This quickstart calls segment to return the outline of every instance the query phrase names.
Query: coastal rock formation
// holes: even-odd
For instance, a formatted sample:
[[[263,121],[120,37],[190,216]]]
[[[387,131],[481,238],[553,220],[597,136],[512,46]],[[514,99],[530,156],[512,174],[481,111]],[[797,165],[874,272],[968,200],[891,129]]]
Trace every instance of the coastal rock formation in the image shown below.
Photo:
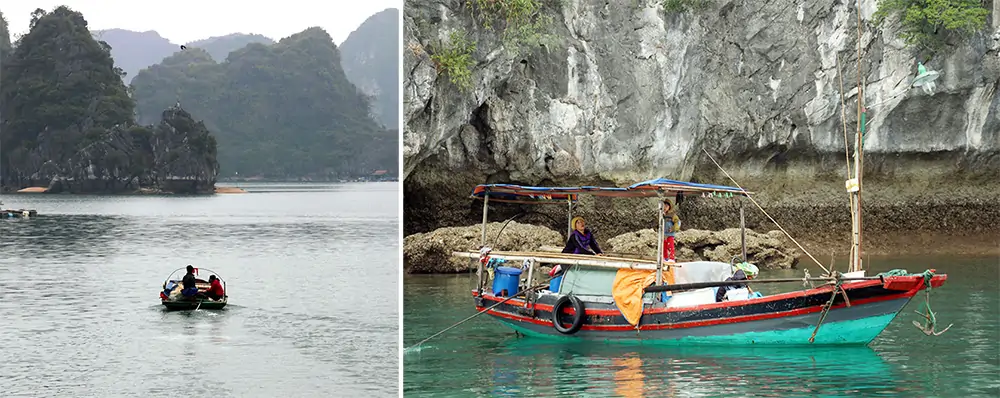
[[[196,122],[184,109],[172,108],[163,111],[163,120],[156,126],[132,126],[93,131],[86,144],[61,161],[56,160],[68,155],[59,145],[59,138],[80,133],[76,130],[45,131],[39,135],[37,147],[27,152],[11,153],[10,170],[4,174],[7,185],[18,187],[38,186],[47,187],[49,193],[69,192],[76,193],[158,192],[179,193],[213,193],[219,166],[215,160],[216,142],[201,122]]]
[[[403,265],[406,273],[456,273],[467,272],[476,260],[451,256],[453,251],[478,251],[481,240],[481,224],[472,226],[440,228],[431,232],[410,235],[404,238]],[[495,251],[535,251],[544,246],[562,246],[564,242],[560,234],[546,227],[519,223],[511,220],[504,228],[503,223],[487,223],[487,240]]]
[[[755,198],[794,235],[849,237],[844,134],[853,134],[857,121],[857,11],[862,19],[861,66],[868,125],[865,141],[865,227],[872,237],[883,231],[904,231],[944,219],[950,222],[949,232],[967,228],[990,231],[985,236],[1000,235],[1000,105],[1000,0],[983,3],[993,13],[986,30],[929,57],[907,47],[897,36],[898,24],[892,21],[881,30],[872,24],[876,1],[865,1],[858,11],[854,1],[713,0],[703,9],[684,12],[664,11],[661,1],[613,3],[590,0],[544,1],[534,18],[513,29],[467,0],[412,0],[404,9],[404,182],[406,234],[448,225],[463,225],[475,220],[466,197],[474,184],[496,182],[542,185],[596,184],[621,186],[656,177],[734,185],[702,151],[707,150],[740,184],[760,194]],[[686,225],[704,230],[731,226],[732,206],[692,200],[682,206]],[[909,87],[920,60],[941,74],[932,93]],[[608,210],[647,216],[644,204],[581,208],[582,215],[597,216]],[[629,216],[600,225],[626,231],[649,227]],[[760,229],[774,226],[756,211],[748,212],[747,227]],[[509,33],[526,30],[531,34],[512,44]],[[841,106],[841,78],[845,104]]]
[[[159,123],[154,126],[142,126],[135,122],[133,101],[121,79],[123,70],[114,66],[107,43],[93,40],[82,15],[63,6],[49,12],[38,10],[33,13],[29,33],[18,40],[8,52],[4,50],[0,89],[0,113],[4,116],[0,130],[0,190],[30,187],[47,187],[49,192],[102,193],[145,191],[188,193],[212,193],[218,170],[215,140],[203,124],[192,119],[190,114],[176,106],[162,112]]]
[[[685,230],[678,232],[675,237],[676,261],[696,261],[700,260],[730,262],[734,256],[742,257],[740,228],[730,228],[721,231]],[[794,268],[798,262],[799,251],[790,244],[781,232],[776,230],[761,234],[748,229],[746,233],[747,257],[749,262],[763,269],[781,269]],[[618,253],[638,255],[655,259],[658,243],[657,232],[652,229],[645,229],[616,236],[608,240],[610,246],[609,250]]]

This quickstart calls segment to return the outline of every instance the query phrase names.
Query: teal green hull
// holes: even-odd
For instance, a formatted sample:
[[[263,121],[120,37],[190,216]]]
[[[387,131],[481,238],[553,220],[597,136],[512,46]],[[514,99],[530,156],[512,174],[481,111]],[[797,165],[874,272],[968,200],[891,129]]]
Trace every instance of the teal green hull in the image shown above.
[[[613,343],[671,345],[681,346],[700,345],[727,346],[756,345],[780,345],[784,346],[797,345],[866,345],[876,338],[892,321],[898,313],[891,313],[859,319],[834,322],[824,322],[817,333],[813,343],[809,343],[809,339],[815,329],[815,325],[781,330],[747,332],[727,334],[657,338],[658,331],[653,330],[636,332],[620,332],[621,336],[613,338],[584,339],[577,335],[567,335],[547,333],[533,328],[525,327],[524,323],[510,321],[503,319],[499,320],[516,331],[526,336],[572,341],[589,340]]]

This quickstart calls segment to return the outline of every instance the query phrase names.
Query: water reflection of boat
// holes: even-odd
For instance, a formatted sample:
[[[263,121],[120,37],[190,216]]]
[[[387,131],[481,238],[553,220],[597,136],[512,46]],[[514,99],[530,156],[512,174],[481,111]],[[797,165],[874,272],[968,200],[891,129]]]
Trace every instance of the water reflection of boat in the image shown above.
[[[182,289],[181,280],[174,276],[183,270],[186,274],[186,267],[175,270],[171,273],[163,284],[160,294],[161,304],[168,310],[223,309],[227,304],[228,298],[228,291],[225,280],[220,277],[218,273],[205,268],[195,268],[196,272],[205,271],[219,279],[224,289],[225,293],[221,299],[217,300],[204,296],[204,294],[210,287],[209,281],[196,278],[196,286],[198,289],[198,295],[191,297],[184,297],[180,294]]]
[[[608,344],[566,345],[540,339],[510,338],[502,345],[503,355],[497,355],[495,363],[494,379],[494,393],[518,391],[543,394],[564,389],[571,386],[579,391],[588,390],[613,391],[614,396],[683,396],[693,394],[708,396],[739,395],[799,394],[803,396],[869,394],[903,391],[908,387],[899,384],[899,376],[894,366],[869,347],[785,347],[779,346],[757,347],[731,347],[627,346]],[[514,369],[527,369],[520,373]]]

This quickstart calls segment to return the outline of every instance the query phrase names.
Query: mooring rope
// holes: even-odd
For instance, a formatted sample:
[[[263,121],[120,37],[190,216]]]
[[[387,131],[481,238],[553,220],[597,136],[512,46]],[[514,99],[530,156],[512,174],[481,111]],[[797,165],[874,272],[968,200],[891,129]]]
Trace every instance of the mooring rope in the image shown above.
[[[422,340],[416,344],[405,349],[404,353],[418,347],[424,343],[460,325],[509,301],[528,292],[547,286],[551,280],[562,275],[560,274],[534,286],[527,288],[511,296],[460,321]]]
[[[829,300],[824,306],[819,320],[809,340],[810,344],[814,342],[817,333],[829,312],[837,296],[837,294],[843,291],[842,286],[842,280],[838,273],[836,276],[836,282],[833,288],[831,296]],[[845,302],[847,299],[846,291],[844,292]],[[850,306],[849,300],[847,302],[848,306]]]
[[[736,182],[733,178],[714,158],[705,148],[702,148],[712,161],[744,194],[748,198],[754,203],[756,207],[775,224],[790,240],[822,269],[830,276],[831,271],[824,266],[814,257],[800,244],[772,217],[762,208],[752,196]]]

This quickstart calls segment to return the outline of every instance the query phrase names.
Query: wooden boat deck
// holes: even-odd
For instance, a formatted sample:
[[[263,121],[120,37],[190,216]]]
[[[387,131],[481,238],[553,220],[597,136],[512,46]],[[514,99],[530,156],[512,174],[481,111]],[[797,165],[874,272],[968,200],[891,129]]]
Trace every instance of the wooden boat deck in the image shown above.
[[[522,261],[530,259],[540,263],[550,264],[579,265],[602,267],[635,269],[656,270],[657,260],[653,259],[586,255],[548,252],[544,251],[523,252],[515,251],[492,251],[490,257],[502,258],[508,261]],[[453,256],[479,259],[479,252],[453,252]],[[677,262],[670,266],[679,266]]]

